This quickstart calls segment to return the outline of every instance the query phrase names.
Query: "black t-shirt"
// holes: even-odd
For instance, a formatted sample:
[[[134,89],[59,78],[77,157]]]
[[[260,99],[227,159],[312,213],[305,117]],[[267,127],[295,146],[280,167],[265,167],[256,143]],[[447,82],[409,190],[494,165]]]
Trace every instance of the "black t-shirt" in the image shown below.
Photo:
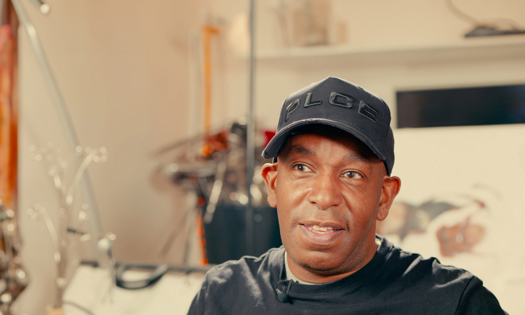
[[[494,295],[483,286],[482,281],[465,270],[441,264],[436,258],[424,259],[419,255],[406,252],[394,246],[381,236],[381,245],[372,260],[365,266],[350,276],[334,282],[316,285],[300,284],[291,280],[286,280],[284,261],[284,247],[272,249],[260,257],[244,257],[239,260],[227,262],[213,268],[207,273],[202,286],[193,301],[188,314],[388,314],[505,314]]]

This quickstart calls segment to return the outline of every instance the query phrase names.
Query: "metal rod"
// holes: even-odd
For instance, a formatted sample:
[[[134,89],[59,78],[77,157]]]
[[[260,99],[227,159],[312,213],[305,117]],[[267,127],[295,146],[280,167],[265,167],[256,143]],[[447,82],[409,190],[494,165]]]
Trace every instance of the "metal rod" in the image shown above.
[[[203,267],[199,266],[190,266],[185,264],[183,265],[168,265],[168,269],[169,271],[186,273],[199,272],[205,273],[215,266],[215,264],[209,264]],[[131,268],[152,270],[156,269],[159,265],[152,264],[148,263],[135,262],[117,261],[116,263],[116,267],[124,265],[132,267]],[[82,265],[87,265],[96,267],[99,266],[97,261],[83,260],[79,263]]]
[[[253,200],[251,192],[251,188],[253,181],[255,159],[254,155],[255,147],[255,140],[254,95],[255,71],[255,0],[250,0],[249,14],[250,26],[250,40],[249,63],[249,95],[247,119],[247,130],[246,179],[246,187],[248,199],[247,209],[245,218],[246,222],[246,252],[249,254],[253,254],[254,250],[254,218]]]
[[[36,30],[29,17],[22,3],[18,0],[11,0],[20,22],[23,26],[29,37],[30,42],[42,70],[52,97],[55,108],[63,128],[68,142],[74,151],[79,144],[78,138],[62,96],[59,89],[51,68],[42,45],[38,37]],[[86,200],[90,210],[90,220],[92,233],[97,236],[102,235],[102,231],[101,224],[92,188],[87,172],[82,178],[82,185]],[[97,260],[99,259],[99,254],[96,240],[99,238],[93,237],[93,243]],[[76,163],[80,164],[80,158],[75,154]]]

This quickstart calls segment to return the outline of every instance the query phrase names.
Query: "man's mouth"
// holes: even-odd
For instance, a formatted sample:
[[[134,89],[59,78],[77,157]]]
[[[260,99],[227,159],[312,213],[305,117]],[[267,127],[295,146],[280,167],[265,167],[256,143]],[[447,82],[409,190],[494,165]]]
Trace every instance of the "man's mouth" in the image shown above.
[[[321,226],[316,224],[312,225],[308,225],[304,224],[302,225],[304,226],[310,230],[317,232],[323,233],[326,232],[331,232],[341,230],[343,229],[331,226]]]
[[[300,225],[302,232],[303,237],[310,243],[317,245],[326,246],[332,243],[341,236],[344,230],[342,227],[336,224],[324,223],[305,223]]]

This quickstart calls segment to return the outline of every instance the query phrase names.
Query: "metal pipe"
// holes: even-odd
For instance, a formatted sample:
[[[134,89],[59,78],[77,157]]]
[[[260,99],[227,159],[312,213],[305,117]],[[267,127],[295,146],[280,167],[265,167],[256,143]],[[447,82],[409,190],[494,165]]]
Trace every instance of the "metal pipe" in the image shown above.
[[[36,30],[29,17],[22,3],[18,0],[11,0],[20,22],[23,26],[29,37],[30,42],[42,70],[52,97],[54,105],[69,144],[75,152],[79,144],[78,138],[62,96],[59,89],[51,68],[42,45],[38,37]],[[92,232],[95,236],[102,236],[102,231],[101,224],[92,188],[87,172],[82,178],[82,185],[86,200],[90,210],[90,220]],[[96,241],[98,237],[93,237],[93,243],[97,260],[100,258]],[[79,157],[75,155],[77,166],[81,162]],[[41,10],[44,4],[39,5]]]
[[[247,119],[247,150],[246,159],[246,187],[248,199],[247,210],[245,215],[246,229],[246,252],[249,254],[253,254],[254,250],[254,218],[253,200],[251,192],[251,188],[253,180],[255,161],[254,153],[255,149],[255,135],[254,100],[255,66],[255,0],[250,0],[249,12],[250,30],[249,72],[249,95]]]

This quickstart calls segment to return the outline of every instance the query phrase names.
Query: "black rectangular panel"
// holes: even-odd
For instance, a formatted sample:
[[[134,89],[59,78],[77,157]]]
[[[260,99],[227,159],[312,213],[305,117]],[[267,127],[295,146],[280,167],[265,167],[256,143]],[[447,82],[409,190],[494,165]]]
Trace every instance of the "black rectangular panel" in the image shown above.
[[[250,253],[246,252],[246,223],[245,218],[247,210],[245,206],[219,204],[215,211],[212,222],[204,225],[204,234],[206,241],[206,256],[209,263],[215,264],[219,264],[229,260],[236,260],[245,255],[259,256],[271,248],[282,246],[280,235],[277,214],[277,210],[268,206],[254,207],[254,231],[252,231],[254,240],[254,252]]]
[[[525,123],[525,84],[520,85],[513,85],[446,89],[404,91],[397,92],[397,128],[437,127],[445,126],[490,125]]]

